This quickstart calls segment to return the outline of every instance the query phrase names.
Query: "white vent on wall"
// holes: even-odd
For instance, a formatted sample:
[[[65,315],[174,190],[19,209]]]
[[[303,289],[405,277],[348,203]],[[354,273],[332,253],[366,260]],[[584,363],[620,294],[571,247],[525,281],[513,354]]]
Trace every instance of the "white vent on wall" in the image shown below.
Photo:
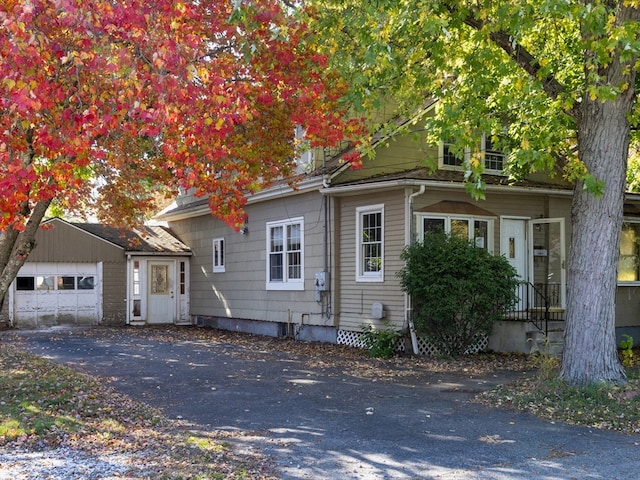
[[[371,315],[373,319],[378,320],[384,318],[385,314],[383,306],[383,304],[377,302],[372,304]]]

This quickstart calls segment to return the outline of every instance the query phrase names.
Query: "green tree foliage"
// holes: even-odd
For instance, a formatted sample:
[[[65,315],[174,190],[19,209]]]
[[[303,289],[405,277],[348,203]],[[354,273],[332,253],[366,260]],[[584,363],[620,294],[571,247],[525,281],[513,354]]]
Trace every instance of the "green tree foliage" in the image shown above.
[[[484,249],[477,248],[465,239],[440,233],[425,234],[424,242],[410,245],[402,252],[402,259],[406,262],[399,274],[404,291],[411,295],[413,302],[413,318],[417,330],[428,338],[444,355],[463,355],[482,335],[489,335],[495,321],[499,320],[517,301],[516,288],[518,284],[515,271],[504,257],[492,255]]]
[[[632,148],[629,155],[627,174],[627,187],[630,192],[640,193],[640,151],[636,148]]]
[[[496,148],[510,152],[507,173],[515,179],[537,171],[563,177],[575,185],[572,209],[572,234],[567,265],[568,291],[566,321],[566,339],[561,376],[571,383],[582,384],[623,380],[624,371],[619,363],[615,343],[615,317],[616,271],[623,208],[630,130],[639,122],[636,101],[636,74],[640,40],[640,3],[636,0],[525,0],[514,2],[451,0],[384,0],[369,2],[350,0],[310,0],[315,6],[316,31],[323,32],[325,48],[333,65],[346,73],[352,85],[347,101],[359,110],[376,112],[369,117],[372,130],[396,133],[400,119],[412,119],[404,129],[425,128],[434,143],[441,139],[454,140],[459,148],[477,150],[478,132],[489,133]],[[482,180],[483,166],[478,154],[465,163],[467,190],[478,199],[486,195]],[[421,113],[426,102],[436,101],[435,115],[428,118]],[[379,115],[391,103],[394,115]]]

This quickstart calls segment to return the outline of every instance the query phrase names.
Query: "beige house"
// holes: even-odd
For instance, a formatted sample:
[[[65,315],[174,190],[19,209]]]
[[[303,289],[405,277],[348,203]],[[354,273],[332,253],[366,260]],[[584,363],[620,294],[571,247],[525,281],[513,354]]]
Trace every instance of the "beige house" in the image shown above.
[[[57,325],[140,324],[150,323],[173,324],[189,323],[189,264],[191,251],[165,227],[147,226],[133,230],[122,230],[99,224],[67,222],[57,217],[45,222],[36,236],[36,246],[10,288],[3,315],[8,324],[20,328],[33,328]]]
[[[363,170],[354,170],[334,159],[324,162],[310,158],[296,190],[282,184],[250,197],[247,207],[248,221],[239,234],[209,214],[207,201],[189,196],[179,197],[175,206],[159,216],[192,251],[190,313],[193,323],[227,329],[357,345],[363,324],[389,325],[407,330],[411,319],[411,300],[402,291],[396,273],[403,267],[400,254],[404,247],[435,227],[463,236],[497,255],[505,255],[521,276],[520,302],[515,311],[499,325],[488,343],[489,348],[506,351],[530,351],[527,339],[533,331],[544,331],[564,319],[567,280],[565,268],[571,230],[570,217],[571,187],[541,174],[513,185],[503,173],[504,156],[481,135],[478,146],[485,163],[486,200],[474,201],[464,190],[461,160],[449,151],[448,144],[430,145],[407,138],[397,138],[388,147],[379,146],[375,159],[365,161]],[[640,197],[629,195],[623,241],[617,304],[617,332],[640,335],[640,261]],[[428,354],[430,347],[414,337],[404,348]],[[430,159],[436,169],[425,168],[425,159]]]

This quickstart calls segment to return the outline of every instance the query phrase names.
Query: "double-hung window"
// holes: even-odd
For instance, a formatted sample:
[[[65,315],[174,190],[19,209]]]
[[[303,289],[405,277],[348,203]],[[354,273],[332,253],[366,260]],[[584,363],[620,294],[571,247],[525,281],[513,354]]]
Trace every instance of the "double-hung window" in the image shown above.
[[[444,215],[420,215],[419,229],[422,239],[427,232],[436,232],[440,231],[463,238],[473,243],[476,247],[488,250],[492,250],[492,220],[488,219],[469,217],[463,217]]]
[[[484,152],[484,160],[485,170],[490,171],[493,173],[502,173],[505,166],[505,154],[494,146],[490,135],[483,135],[482,151]]]
[[[304,268],[303,262],[304,256],[304,222],[302,217],[283,221],[267,223],[267,230],[266,234],[267,240],[267,279],[266,286],[267,290],[304,290],[304,282],[303,276]]]
[[[494,174],[502,174],[505,166],[505,154],[496,148],[491,135],[482,135],[478,147],[478,152],[484,165],[486,172]],[[457,170],[463,170],[465,161],[471,160],[472,153],[472,149],[466,149],[462,152],[458,153],[454,153],[454,143],[450,140],[446,141],[441,141],[439,146],[438,163],[440,169]]]
[[[214,238],[213,241],[213,272],[225,272],[225,251],[224,238]]]
[[[624,221],[622,229],[620,243],[620,253],[618,267],[618,282],[640,282],[640,221],[636,222],[630,222]]]
[[[384,278],[384,205],[372,205],[374,206],[360,207],[356,209],[356,223],[357,240],[356,250],[356,281],[365,282],[382,282]]]
[[[461,169],[466,153],[454,153],[453,148],[454,144],[450,141],[442,141],[440,144],[439,155],[440,160],[441,158],[441,167],[448,168],[457,169]]]

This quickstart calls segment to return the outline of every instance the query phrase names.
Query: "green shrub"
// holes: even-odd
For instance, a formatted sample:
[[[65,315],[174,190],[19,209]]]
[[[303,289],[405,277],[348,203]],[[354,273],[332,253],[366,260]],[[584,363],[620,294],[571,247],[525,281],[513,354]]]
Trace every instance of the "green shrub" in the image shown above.
[[[623,334],[622,339],[620,343],[620,352],[622,359],[622,363],[625,368],[629,368],[633,366],[633,338],[627,334]]]
[[[388,358],[394,355],[398,339],[402,336],[401,332],[397,331],[390,327],[388,327],[381,329],[374,329],[373,325],[365,324],[361,327],[363,331],[361,338],[371,357],[382,358]]]
[[[424,336],[444,355],[463,355],[481,336],[490,334],[494,322],[502,317],[517,301],[516,289],[518,282],[515,270],[504,257],[493,255],[461,238],[440,233],[427,233],[422,243],[416,243],[406,247],[401,256],[405,263],[404,268],[398,273],[403,290],[411,296],[413,305],[412,315],[417,331]]]

